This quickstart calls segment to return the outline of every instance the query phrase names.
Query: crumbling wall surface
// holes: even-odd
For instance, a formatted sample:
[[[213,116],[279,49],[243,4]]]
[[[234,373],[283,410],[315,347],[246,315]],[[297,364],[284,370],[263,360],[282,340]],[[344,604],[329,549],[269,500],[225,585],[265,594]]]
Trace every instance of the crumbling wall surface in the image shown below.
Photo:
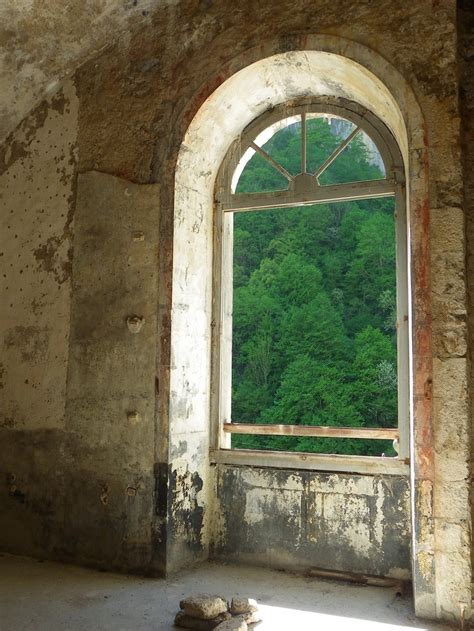
[[[241,467],[217,465],[218,510],[216,517],[216,537],[213,543],[212,555],[224,560],[277,567],[308,569],[312,567],[395,577],[405,579],[411,577],[410,542],[410,502],[409,483],[407,477],[356,475]]]
[[[61,539],[61,498],[64,491],[61,462],[64,446],[66,387],[70,316],[73,220],[78,103],[73,83],[67,82],[56,96],[44,102],[25,120],[0,149],[0,293],[0,528],[2,548],[25,553],[39,553]]]
[[[149,23],[151,9],[156,10],[170,0],[104,0],[100,2],[85,2],[81,0],[70,0],[66,6],[62,0],[49,0],[45,2],[33,2],[29,0],[4,0],[0,6],[0,110],[0,142],[13,130],[36,104],[56,91],[64,77],[74,72],[77,66],[114,41],[126,36],[135,25]]]
[[[18,129],[1,151],[0,199],[1,209],[1,287],[2,305],[0,317],[1,355],[0,426],[21,429],[61,428],[64,424],[65,393],[68,346],[71,280],[73,212],[78,102],[73,85],[69,84],[60,94],[40,106]]]
[[[99,172],[87,172],[78,176],[75,227],[69,375],[67,393],[66,424],[68,435],[69,492],[65,502],[65,550],[68,556],[92,564],[103,563],[110,567],[146,570],[151,554],[151,536],[154,485],[155,399],[156,325],[158,274],[158,251],[159,185],[140,186]]]
[[[461,85],[460,87],[462,126],[462,143],[464,172],[463,177],[464,208],[466,224],[467,276],[468,298],[469,349],[470,369],[470,386],[471,422],[473,417],[473,391],[474,387],[473,358],[474,334],[474,5],[468,0],[463,0],[458,3],[459,7],[458,19],[459,29],[459,44]],[[474,462],[474,450],[471,442],[471,484]],[[473,490],[471,487],[471,502],[472,518],[474,516]],[[474,549],[471,544],[471,554],[474,562]],[[471,424],[471,441],[474,436],[473,429]],[[472,539],[472,519],[471,517],[471,541]]]
[[[21,229],[3,231],[9,263],[3,266],[7,307],[1,312],[8,363],[3,381],[7,415],[1,434],[5,543],[8,549],[49,554],[120,567],[145,567],[151,550],[156,566],[169,569],[206,554],[212,522],[211,478],[207,457],[209,442],[209,358],[202,359],[210,340],[210,285],[196,281],[185,261],[210,260],[209,222],[203,207],[189,208],[185,216],[174,216],[174,173],[184,134],[202,105],[232,74],[269,55],[307,49],[314,33],[321,49],[354,59],[386,84],[404,83],[398,94],[406,124],[410,117],[409,94],[419,107],[422,121],[410,134],[411,193],[418,202],[411,208],[414,263],[413,267],[415,351],[414,410],[415,585],[417,612],[431,617],[459,617],[460,601],[469,601],[466,575],[469,571],[468,437],[465,283],[458,87],[456,1],[452,0],[346,2],[342,0],[208,1],[182,0],[144,5],[132,2],[144,20],[100,21],[100,45],[110,44],[74,74],[78,105],[79,170],[111,174],[115,183],[92,175],[89,182],[102,212],[94,214],[94,201],[85,199],[76,218],[77,242],[73,261],[74,291],[70,343],[67,338],[71,283],[69,254],[72,203],[63,204],[74,191],[73,164],[67,164],[76,134],[77,101],[71,84],[25,121],[6,146],[7,168],[0,193],[10,214]],[[243,481],[241,470],[223,467],[217,477],[223,494],[222,515],[230,508],[226,488],[253,498],[280,495],[275,484],[293,484],[292,507],[298,494],[308,503],[325,496],[335,475],[254,473]],[[379,500],[391,511],[388,488],[405,495],[403,482],[361,482],[361,476],[340,475],[340,484],[366,489],[353,513],[361,525],[363,512]],[[159,252],[151,192],[144,192],[143,228],[136,224],[118,198],[139,203],[141,196],[131,183],[160,185]],[[181,225],[187,244],[175,255],[181,275],[173,287],[173,234]],[[205,331],[195,347],[195,362],[180,365],[179,351],[193,342],[195,330]],[[406,523],[397,511],[398,534],[386,531],[376,541],[403,543]],[[150,252],[141,260],[140,247],[156,249],[160,281],[156,295]],[[189,327],[174,350],[171,346],[171,325],[181,321]],[[125,320],[132,316],[146,317],[141,331],[132,334]],[[193,310],[186,316],[184,303],[172,303],[172,296],[192,295]],[[23,303],[25,270],[32,271],[29,302]],[[70,37],[86,35],[81,11]],[[158,415],[151,421],[151,402],[159,390]],[[249,120],[270,105],[264,100],[249,113]],[[269,85],[278,84],[279,72],[267,76]],[[225,131],[229,111],[218,113]],[[144,241],[133,241],[133,232],[145,232]],[[28,214],[20,199],[30,196]],[[127,37],[115,37],[125,24]],[[7,308],[15,303],[15,322]],[[170,405],[175,425],[168,427]],[[263,515],[272,501],[262,500]],[[306,479],[311,490],[298,491]],[[232,548],[222,539],[217,549]],[[247,521],[258,533],[259,521]],[[52,361],[46,340],[55,348]],[[65,363],[70,351],[68,382]],[[30,107],[30,94],[21,107]],[[159,337],[150,333],[156,323]],[[197,170],[198,177],[213,179]],[[122,256],[131,257],[130,268]]]
[[[81,67],[76,75],[81,101],[81,169],[97,169],[139,181],[156,178],[162,181],[169,177],[187,126],[204,101],[225,79],[245,65],[276,53],[305,48],[305,34],[320,34],[344,38],[348,50],[354,41],[380,53],[401,73],[424,105],[429,127],[433,127],[440,110],[446,111],[456,100],[455,0],[436,0],[432,3],[424,0],[395,4],[389,0],[347,3],[342,0],[319,0],[309,6],[307,0],[283,0],[277,3],[242,1],[231,5],[225,0],[197,3],[192,0],[182,0],[150,13],[149,21]],[[268,81],[279,81],[277,74]]]
[[[32,379],[35,397],[21,396],[7,384],[3,391],[17,404],[1,432],[2,492],[0,498],[0,541],[1,549],[113,568],[146,571],[150,562],[154,486],[156,325],[159,185],[141,186],[96,172],[80,175],[75,185],[74,258],[63,265],[57,251],[61,243],[52,229],[66,201],[60,198],[63,182],[71,184],[64,176],[61,159],[54,151],[51,163],[38,165],[37,178],[30,175],[38,195],[51,194],[39,211],[40,218],[46,213],[48,223],[37,237],[44,238],[52,232],[47,270],[57,283],[67,283],[66,310],[52,289],[42,294],[41,289],[45,284],[42,257],[23,286],[30,301],[39,301],[36,310],[46,342],[40,349],[31,344],[29,357],[20,343],[11,346],[6,371],[13,370],[20,386]],[[26,247],[32,226],[20,214],[18,233]],[[17,329],[30,315],[30,303],[17,310]],[[42,138],[40,149],[56,143],[62,148],[55,134],[48,140]],[[53,345],[56,361],[50,366],[49,345]],[[59,177],[59,183],[50,183],[49,172]],[[28,253],[17,249],[13,260]],[[67,275],[58,279],[59,270]]]
[[[415,381],[414,385],[416,534],[415,573],[418,613],[433,617],[459,616],[459,600],[468,600],[466,553],[469,522],[467,513],[466,434],[467,421],[466,396],[465,292],[458,97],[455,0],[415,0],[411,3],[318,1],[309,7],[305,0],[253,3],[245,1],[231,5],[223,0],[198,4],[184,0],[151,15],[152,27],[143,28],[84,66],[76,76],[81,103],[80,120],[81,169],[100,169],[138,182],[161,181],[160,336],[159,365],[161,437],[156,471],[161,471],[160,484],[170,491],[159,499],[157,509],[161,521],[171,518],[173,509],[190,496],[197,512],[204,506],[203,493],[190,488],[196,472],[201,479],[206,463],[191,454],[203,454],[207,439],[196,440],[207,420],[204,415],[192,423],[193,447],[179,457],[180,475],[169,474],[182,437],[169,446],[167,395],[172,371],[180,369],[170,351],[172,313],[173,218],[179,227],[182,218],[173,216],[174,199],[173,178],[176,159],[187,128],[202,104],[229,77],[247,65],[277,53],[308,48],[311,34],[325,34],[321,44],[329,51],[335,40],[338,54],[350,56],[372,71],[371,50],[389,63],[375,69],[383,82],[394,67],[409,87],[396,96],[403,100],[412,92],[421,111],[423,122],[410,131],[411,190],[417,203],[410,209],[417,229],[412,233],[416,263],[413,268],[415,318]],[[187,247],[191,253],[201,239],[200,208],[191,208],[195,221],[190,220]],[[178,424],[186,428],[187,414],[197,400],[193,388],[183,388],[170,399],[187,401]],[[182,259],[182,293],[197,291]],[[193,521],[188,510],[187,517],[196,542],[195,524],[206,527],[206,519]],[[196,354],[196,373],[207,379],[201,358]],[[173,488],[173,479],[189,482],[185,489]],[[357,58],[354,52],[355,43],[368,51]],[[452,512],[452,488],[459,500]],[[268,77],[269,84],[279,80],[277,73]],[[256,113],[266,109],[263,101]],[[407,120],[412,113],[405,107]],[[160,546],[166,548],[163,535]]]

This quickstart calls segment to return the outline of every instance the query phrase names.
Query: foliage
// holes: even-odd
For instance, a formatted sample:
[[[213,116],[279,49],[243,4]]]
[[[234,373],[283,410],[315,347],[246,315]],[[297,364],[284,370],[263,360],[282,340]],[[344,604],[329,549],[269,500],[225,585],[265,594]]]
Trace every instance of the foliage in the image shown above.
[[[234,218],[233,364],[232,417],[235,422],[374,427],[391,427],[397,424],[395,251],[394,204],[392,198],[306,207],[237,213]],[[355,454],[394,454],[390,444],[384,441],[239,435],[233,437],[233,447]],[[324,184],[381,177],[380,171],[370,161],[365,145],[356,138],[324,174]],[[239,182],[237,192],[251,192],[284,188],[288,182],[267,162],[256,154],[245,167]],[[330,155],[341,139],[334,135],[325,119],[313,119],[308,123],[308,166],[313,171]],[[293,126],[277,133],[265,146],[266,151],[292,173],[298,173],[300,161],[300,136],[298,127]]]

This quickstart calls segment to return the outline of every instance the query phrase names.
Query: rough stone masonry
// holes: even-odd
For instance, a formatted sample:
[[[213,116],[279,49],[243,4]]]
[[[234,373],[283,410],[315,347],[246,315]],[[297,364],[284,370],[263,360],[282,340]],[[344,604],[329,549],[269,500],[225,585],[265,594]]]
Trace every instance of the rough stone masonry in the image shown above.
[[[455,621],[471,614],[471,397],[473,205],[473,145],[472,30],[474,6],[467,0],[418,0],[396,3],[386,0],[291,0],[232,3],[221,0],[106,0],[94,7],[70,0],[67,13],[55,3],[5,2],[0,9],[0,341],[0,549],[11,552],[145,574],[163,574],[210,557],[282,567],[312,566],[413,579],[416,613]],[[332,94],[369,100],[368,85],[393,114],[389,128],[398,138],[405,160],[410,221],[412,364],[411,457],[406,475],[282,467],[210,463],[210,449],[214,440],[210,411],[213,201],[215,176],[228,145],[260,113],[273,106],[275,100]],[[223,103],[225,89],[245,68],[253,79]],[[330,80],[322,80],[323,57],[332,55]],[[256,85],[263,86],[250,106],[241,105]],[[310,52],[319,54],[319,70],[311,65]],[[293,78],[311,74],[303,89]]]

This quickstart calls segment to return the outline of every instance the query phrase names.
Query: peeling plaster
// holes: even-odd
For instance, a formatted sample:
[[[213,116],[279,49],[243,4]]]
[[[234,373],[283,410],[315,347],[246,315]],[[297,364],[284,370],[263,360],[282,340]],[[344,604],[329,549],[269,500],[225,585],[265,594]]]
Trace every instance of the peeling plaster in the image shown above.
[[[0,336],[4,344],[2,354],[5,364],[1,397],[1,416],[15,421],[3,421],[6,426],[38,428],[61,427],[64,423],[65,397],[69,328],[70,295],[71,291],[72,219],[78,103],[74,87],[69,81],[57,95],[43,104],[25,120],[0,154],[0,187],[2,268],[5,272],[0,278],[0,287],[3,308],[0,320]]]
[[[29,338],[22,351],[9,346],[19,371],[13,374],[9,355],[1,382],[10,399],[2,422],[2,533],[8,533],[8,549],[104,564],[106,567],[170,569],[206,556],[210,541],[215,552],[241,550],[238,560],[278,565],[292,564],[293,550],[283,550],[279,542],[296,536],[298,558],[303,562],[332,553],[331,564],[406,576],[409,527],[404,482],[379,480],[374,487],[367,477],[228,469],[233,515],[246,513],[245,497],[241,490],[250,486],[252,496],[247,517],[254,520],[250,529],[230,532],[225,496],[218,511],[213,503],[214,471],[209,466],[208,372],[210,290],[206,277],[212,257],[208,245],[212,225],[208,215],[215,168],[226,149],[228,139],[270,104],[275,96],[263,90],[245,113],[239,101],[213,117],[211,127],[186,130],[204,102],[232,76],[262,58],[283,55],[263,76],[283,97],[319,89],[350,97],[339,65],[332,74],[323,63],[324,54],[351,58],[353,77],[349,77],[352,93],[363,99],[368,85],[383,84],[376,97],[378,113],[389,111],[395,94],[400,114],[384,119],[397,136],[411,170],[412,236],[414,244],[415,384],[415,600],[417,613],[428,616],[458,617],[460,598],[470,601],[468,464],[469,427],[465,305],[464,223],[459,135],[457,38],[466,49],[464,121],[470,120],[469,43],[462,39],[466,13],[457,28],[455,0],[419,1],[396,5],[389,0],[343,3],[337,0],[319,0],[309,13],[307,1],[213,3],[107,0],[92,8],[86,3],[68,2],[68,12],[56,3],[21,2],[6,4],[0,11],[8,28],[2,31],[0,134],[12,134],[0,150],[1,195],[14,208],[19,229],[6,238],[8,253],[25,253],[25,267],[14,263],[16,318],[8,322],[6,339]],[[115,321],[114,310],[124,304],[111,300],[110,318],[93,307],[105,286],[100,263],[93,272],[100,278],[86,291],[80,282],[74,290],[79,303],[70,358],[64,359],[68,341],[78,100],[80,170],[98,169],[131,180],[124,184],[124,198],[133,191],[133,182],[161,181],[158,366],[147,356],[146,397],[124,391],[136,385],[136,362],[127,370],[126,388],[116,385],[116,368],[131,357],[120,346],[149,334],[156,309],[127,304]],[[96,225],[76,253],[81,264],[120,233],[119,221],[99,230]],[[326,78],[311,76],[311,54],[282,82],[292,51],[318,49]],[[157,436],[147,442],[146,463],[133,449],[134,439],[153,421]],[[184,136],[178,167],[186,165],[198,174],[195,182],[179,182],[173,191],[174,165]],[[142,331],[131,337],[125,317],[138,312],[147,320]],[[109,280],[107,296],[133,284],[125,272]],[[196,138],[215,161],[210,167],[192,155]],[[343,512],[341,497],[354,497],[349,506],[355,520],[347,523],[333,512]],[[69,416],[64,430],[64,376],[70,370]],[[173,282],[173,195],[176,193],[175,230],[182,238],[175,249],[175,273]],[[30,299],[18,298],[27,269]],[[58,80],[85,61],[71,82]],[[170,526],[182,509],[185,528]],[[26,204],[17,197],[22,187],[32,198]],[[81,397],[81,384],[90,384],[91,397]],[[466,208],[470,208],[470,178],[466,178]],[[37,365],[30,357],[46,353],[47,361]],[[138,411],[140,423],[130,423],[128,412]],[[100,532],[114,533],[99,547]],[[20,222],[25,210],[37,223]],[[181,332],[170,341],[170,322]],[[331,548],[334,539],[345,542],[345,549]],[[49,199],[51,188],[67,197]],[[123,448],[125,468],[115,450]],[[277,524],[264,516],[278,514]]]

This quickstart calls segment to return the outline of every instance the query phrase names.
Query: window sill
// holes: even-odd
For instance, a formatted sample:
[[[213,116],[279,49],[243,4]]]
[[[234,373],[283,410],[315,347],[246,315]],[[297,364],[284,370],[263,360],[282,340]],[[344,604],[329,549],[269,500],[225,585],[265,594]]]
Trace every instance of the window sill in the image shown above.
[[[245,465],[259,467],[270,467],[290,469],[300,469],[329,472],[341,472],[367,474],[400,475],[409,475],[409,465],[407,461],[396,458],[368,456],[356,456],[325,454],[316,454],[253,450],[225,449],[215,449],[210,451],[210,460],[212,464]]]

